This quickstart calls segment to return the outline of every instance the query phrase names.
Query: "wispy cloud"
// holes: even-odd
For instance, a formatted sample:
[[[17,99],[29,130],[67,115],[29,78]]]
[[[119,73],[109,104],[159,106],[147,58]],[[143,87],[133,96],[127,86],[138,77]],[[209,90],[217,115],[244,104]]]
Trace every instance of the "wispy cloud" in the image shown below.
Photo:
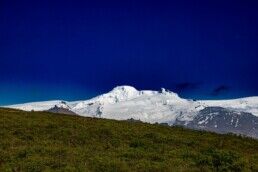
[[[227,92],[230,90],[230,87],[226,85],[221,85],[219,86],[214,89],[213,90],[211,93],[212,96],[218,96]]]
[[[176,89],[179,91],[191,90],[196,89],[199,87],[200,83],[188,82],[184,82],[176,84]]]

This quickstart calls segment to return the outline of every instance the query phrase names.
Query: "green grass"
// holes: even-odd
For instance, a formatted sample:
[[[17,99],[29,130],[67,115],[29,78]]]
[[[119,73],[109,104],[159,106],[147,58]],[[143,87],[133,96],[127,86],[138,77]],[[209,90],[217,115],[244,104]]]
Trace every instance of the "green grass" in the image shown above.
[[[0,171],[89,171],[105,172],[112,171],[173,171],[258,171],[258,140],[231,135],[221,135],[213,133],[189,130],[178,127],[170,127],[140,123],[134,123],[102,119],[88,118],[64,115],[58,115],[45,112],[26,112],[8,109],[0,109]]]

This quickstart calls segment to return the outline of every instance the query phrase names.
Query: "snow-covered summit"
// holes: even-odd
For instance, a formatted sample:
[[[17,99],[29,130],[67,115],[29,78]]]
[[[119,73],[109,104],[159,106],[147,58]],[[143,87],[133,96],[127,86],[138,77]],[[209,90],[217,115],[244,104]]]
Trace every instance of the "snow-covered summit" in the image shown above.
[[[125,94],[123,93],[132,94],[137,92],[139,91],[135,88],[131,86],[125,85],[123,86],[118,86],[114,88],[113,88],[111,92],[113,93],[117,92],[115,93],[120,93]]]
[[[114,103],[122,101],[125,101],[135,97],[139,96],[140,92],[138,90],[131,86],[118,86],[114,88],[114,89],[107,93],[97,97],[98,99],[103,100],[104,100],[110,103]]]

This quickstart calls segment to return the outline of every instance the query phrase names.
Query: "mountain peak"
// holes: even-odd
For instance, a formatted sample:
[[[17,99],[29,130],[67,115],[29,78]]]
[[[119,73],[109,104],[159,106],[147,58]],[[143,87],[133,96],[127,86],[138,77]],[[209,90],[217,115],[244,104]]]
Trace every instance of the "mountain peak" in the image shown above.
[[[131,86],[125,85],[121,86],[118,86],[114,88],[113,89],[111,92],[115,91],[126,92],[135,92],[139,91],[135,88]]]
[[[139,91],[136,89],[134,87],[125,85],[126,86],[118,86],[116,87],[108,93],[103,95],[102,98],[104,98],[104,97],[109,99],[109,102],[114,102],[112,101],[116,102],[124,100],[127,100],[138,95],[139,95]]]
[[[161,88],[161,93],[164,95],[168,95],[173,96],[177,98],[181,99],[178,95],[178,94],[171,91],[167,89],[163,88]]]

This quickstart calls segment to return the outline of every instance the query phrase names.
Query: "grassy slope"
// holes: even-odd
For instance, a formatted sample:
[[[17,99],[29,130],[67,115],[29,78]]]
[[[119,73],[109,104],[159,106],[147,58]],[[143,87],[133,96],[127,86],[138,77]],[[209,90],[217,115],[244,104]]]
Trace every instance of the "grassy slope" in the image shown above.
[[[133,123],[110,120],[78,117],[79,116],[56,115],[44,112],[25,112],[8,109],[0,109],[0,171],[108,171],[214,171],[220,171],[224,170],[233,171],[258,171],[258,141],[246,138],[229,135],[219,135],[214,133],[194,131],[176,127],[169,127],[139,123]]]

